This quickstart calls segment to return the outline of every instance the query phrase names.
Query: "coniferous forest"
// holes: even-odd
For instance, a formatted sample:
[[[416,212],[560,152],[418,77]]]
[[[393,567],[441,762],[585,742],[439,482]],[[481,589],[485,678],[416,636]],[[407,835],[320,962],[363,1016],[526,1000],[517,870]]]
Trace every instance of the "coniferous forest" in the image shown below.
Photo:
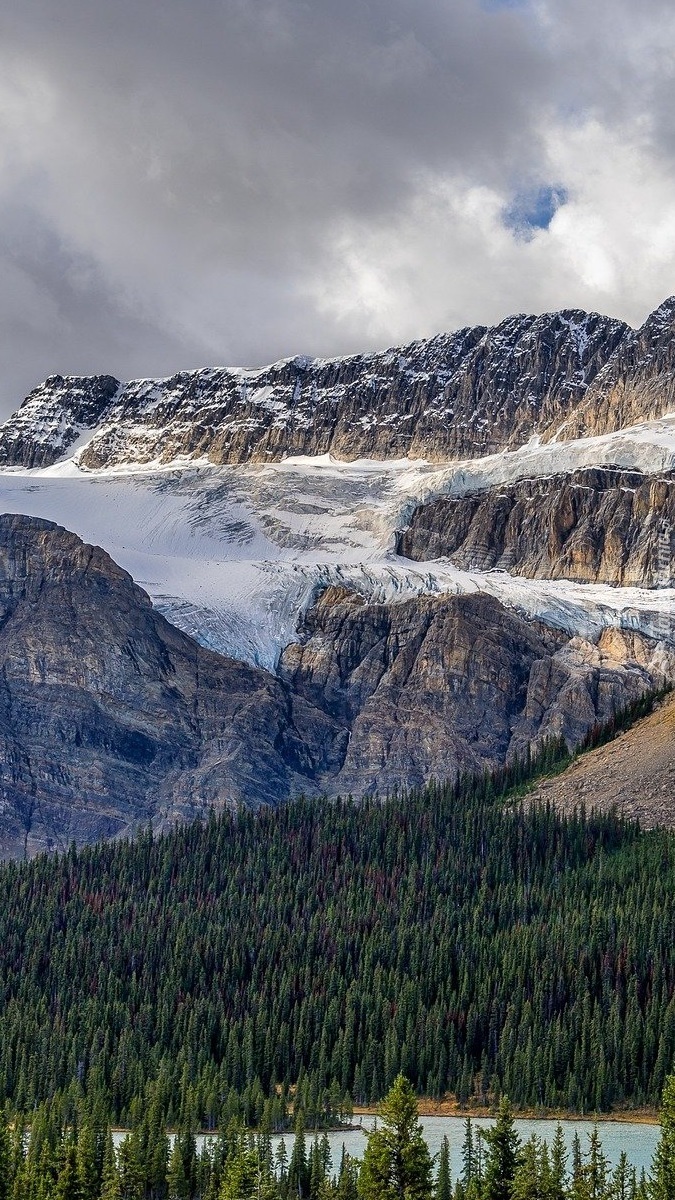
[[[216,1137],[204,1139],[200,1148],[189,1118],[170,1138],[154,1099],[137,1113],[132,1128],[115,1149],[110,1128],[101,1120],[101,1109],[84,1101],[67,1118],[57,1103],[45,1104],[33,1113],[28,1127],[17,1116],[11,1124],[0,1109],[0,1195],[15,1200],[539,1200],[671,1200],[675,1192],[675,1075],[669,1079],[664,1090],[660,1135],[649,1173],[638,1174],[623,1151],[613,1168],[605,1154],[596,1124],[583,1147],[578,1134],[569,1153],[560,1124],[551,1145],[533,1134],[524,1145],[518,1134],[509,1100],[503,1096],[493,1127],[477,1130],[466,1119],[461,1170],[452,1180],[448,1139],[444,1137],[439,1155],[431,1157],[419,1119],[416,1097],[409,1081],[399,1074],[379,1108],[379,1125],[368,1133],[362,1161],[350,1157],[343,1148],[340,1162],[334,1164],[327,1135],[308,1137],[299,1113],[290,1155],[283,1137],[275,1145],[265,1124],[256,1134],[232,1120]]]
[[[163,1121],[224,1128],[231,1119],[276,1130],[287,1126],[290,1101],[311,1123],[348,1118],[353,1103],[378,1101],[401,1071],[417,1091],[434,1097],[453,1092],[462,1104],[509,1095],[514,1105],[557,1107],[579,1112],[657,1103],[675,1059],[675,961],[673,956],[672,897],[675,886],[675,839],[664,832],[647,833],[615,816],[564,816],[514,800],[528,775],[551,769],[563,751],[554,744],[535,762],[380,802],[299,800],[279,809],[225,815],[167,833],[1,867],[0,872],[0,1088],[15,1112],[59,1095],[66,1111],[86,1097],[115,1121],[131,1124],[139,1106],[155,1103]]]

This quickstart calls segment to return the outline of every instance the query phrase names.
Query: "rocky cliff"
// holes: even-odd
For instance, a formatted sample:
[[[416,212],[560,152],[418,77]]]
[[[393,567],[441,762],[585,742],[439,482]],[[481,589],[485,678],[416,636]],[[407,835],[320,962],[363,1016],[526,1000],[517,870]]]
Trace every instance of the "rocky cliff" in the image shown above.
[[[551,425],[544,435],[546,441],[555,436],[570,439],[620,430],[642,421],[660,417],[675,410],[675,297],[670,297],[651,314],[640,329],[626,331],[604,365],[594,376],[582,400],[567,417]]]
[[[153,819],[187,817],[213,804],[274,802],[301,788],[306,773],[328,766],[334,728],[317,711],[298,738],[287,692],[273,676],[208,652],[165,621],[152,607],[146,595],[105,553],[48,522],[20,517],[0,518],[0,846],[5,854],[16,854],[119,835]]]
[[[630,586],[652,586],[669,582],[663,576],[659,555],[664,539],[670,571],[671,529],[675,527],[675,478],[607,468],[595,468],[564,475],[524,480],[460,497],[440,497],[415,509],[408,527],[397,536],[397,551],[404,556],[419,561],[447,557],[462,568],[483,570],[500,569],[532,578],[559,579]]]
[[[338,778],[325,786],[355,793],[422,784],[429,779],[453,777],[457,770],[476,771],[499,764],[550,737],[563,735],[571,747],[577,744],[596,721],[602,722],[662,676],[648,640],[607,630],[597,647],[580,638],[570,638],[540,622],[528,621],[487,595],[425,597],[398,604],[365,604],[357,594],[328,588],[308,614],[298,641],[287,648],[280,663],[280,674],[294,692],[350,729],[346,753]]]
[[[499,762],[549,734],[562,733],[574,745],[590,727],[661,678],[663,666],[648,640],[610,630],[596,646],[526,620],[485,595],[426,597],[395,605],[367,604],[352,593],[329,588],[309,611],[297,642],[285,649],[278,677],[205,650],[165,621],[151,606],[145,593],[104,553],[49,522],[29,517],[0,517],[0,851],[10,857],[123,834],[149,822],[159,826],[225,805],[275,803],[298,791],[335,794],[405,786]]]
[[[600,372],[633,334],[627,325],[606,317],[573,310],[538,316],[513,316],[493,328],[479,326],[380,353],[326,361],[296,357],[258,371],[214,369],[180,373],[166,380],[143,380],[122,384],[108,376],[85,378],[51,377],[31,394],[0,430],[0,465],[46,466],[81,442],[80,464],[90,468],[203,456],[215,463],[266,462],[296,454],[315,455],[330,453],[344,459],[418,457],[438,460],[483,455],[525,443],[529,438],[571,420]]]
[[[672,410],[675,404],[675,298],[668,299],[636,330],[606,317],[573,309],[540,316],[513,316],[492,328],[478,326],[374,354],[325,361],[296,356],[260,370],[207,369],[180,373],[168,379],[121,382],[107,375],[88,378],[52,376],[33,392],[0,430],[0,465],[46,466],[81,444],[81,464],[89,468],[204,456],[214,463],[265,462],[296,454],[317,455],[329,453],[344,459],[418,457],[440,460],[479,456],[522,445],[535,433],[546,440],[609,432]]]

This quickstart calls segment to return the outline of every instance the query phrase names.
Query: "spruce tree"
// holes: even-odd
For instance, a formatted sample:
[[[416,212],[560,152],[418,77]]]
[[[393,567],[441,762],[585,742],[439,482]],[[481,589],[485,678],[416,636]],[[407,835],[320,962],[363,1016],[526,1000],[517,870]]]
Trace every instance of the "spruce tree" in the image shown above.
[[[451,1179],[449,1142],[446,1134],[444,1135],[439,1156],[439,1165],[434,1196],[434,1200],[452,1200],[452,1190]]]
[[[363,1200],[432,1200],[432,1164],[419,1119],[417,1101],[410,1083],[403,1075],[399,1075],[379,1107],[380,1126],[367,1134],[368,1140],[359,1177],[359,1194]]]
[[[487,1145],[484,1180],[482,1190],[483,1200],[510,1200],[511,1189],[520,1161],[520,1141],[515,1128],[512,1110],[508,1097],[503,1097],[500,1104],[497,1120],[493,1128],[483,1131],[483,1137]]]
[[[652,1166],[652,1175],[649,1188],[650,1200],[672,1200],[675,1195],[675,1075],[668,1078],[664,1087],[660,1120],[661,1130]]]

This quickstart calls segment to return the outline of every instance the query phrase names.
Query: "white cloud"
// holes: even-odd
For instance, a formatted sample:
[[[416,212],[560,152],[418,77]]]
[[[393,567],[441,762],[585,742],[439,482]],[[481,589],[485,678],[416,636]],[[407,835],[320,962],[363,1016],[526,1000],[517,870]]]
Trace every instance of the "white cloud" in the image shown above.
[[[0,399],[7,407],[47,371],[112,371],[120,375],[162,373],[206,361],[256,363],[294,351],[325,354],[400,341],[462,324],[491,322],[513,311],[577,306],[602,309],[638,323],[675,285],[675,100],[669,47],[675,33],[675,12],[659,0],[636,8],[626,0],[539,0],[506,9],[463,0],[441,7],[433,0],[346,0],[338,7],[330,0],[267,0],[254,6],[241,0],[168,0],[160,7],[121,1],[62,0],[57,22],[46,0],[24,0],[7,21],[0,64],[0,297],[5,335],[0,353]],[[568,197],[548,225],[526,241],[504,227],[503,213],[518,193],[546,186],[564,187]]]

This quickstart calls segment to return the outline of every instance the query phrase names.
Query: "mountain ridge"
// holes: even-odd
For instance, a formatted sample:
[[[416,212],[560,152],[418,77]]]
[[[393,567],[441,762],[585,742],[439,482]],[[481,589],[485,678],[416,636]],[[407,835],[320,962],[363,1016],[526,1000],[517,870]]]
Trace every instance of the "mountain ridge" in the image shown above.
[[[594,726],[662,682],[668,662],[651,640],[609,629],[596,645],[516,614],[486,594],[429,596],[394,604],[368,603],[345,589],[327,589],[317,598],[275,674],[209,651],[167,622],[131,578],[107,554],[51,522],[19,516],[0,516],[0,854],[12,857],[128,834],[149,823],[159,828],[236,805],[277,804],[298,793],[333,795],[377,793],[498,766],[555,737],[577,746]]]
[[[329,453],[342,458],[424,457],[440,460],[464,456],[474,457],[522,444],[534,435],[551,436],[567,420],[572,420],[593,382],[631,333],[630,327],[615,319],[573,309],[537,316],[518,314],[492,327],[476,326],[372,354],[324,360],[295,356],[257,370],[213,368],[182,372],[161,380],[142,379],[123,383],[111,376],[74,377],[52,376],[35,389],[0,429],[0,466],[51,466],[82,439],[78,462],[86,469],[204,457],[215,464],[278,460],[288,455]]]

